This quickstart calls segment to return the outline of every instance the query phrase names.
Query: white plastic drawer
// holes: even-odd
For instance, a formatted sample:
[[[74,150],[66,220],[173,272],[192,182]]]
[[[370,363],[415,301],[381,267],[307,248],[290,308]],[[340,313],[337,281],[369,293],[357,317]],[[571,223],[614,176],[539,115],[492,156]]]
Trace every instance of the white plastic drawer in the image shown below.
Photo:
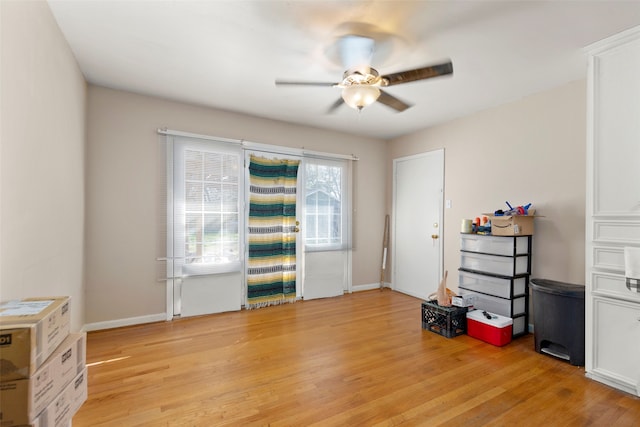
[[[528,256],[508,257],[483,254],[479,254],[467,252],[461,252],[461,268],[471,270],[507,276],[512,276],[529,273]]]
[[[491,296],[463,289],[459,289],[460,295],[466,295],[470,294],[475,295],[476,299],[473,306],[477,309],[484,310],[504,316],[511,317],[525,313],[526,309],[526,297],[524,296],[512,299],[505,299]]]
[[[510,256],[517,255],[528,254],[529,248],[528,242],[529,236],[523,236],[516,237],[508,236],[492,236],[472,234],[461,234],[461,250],[471,252]]]
[[[509,278],[502,278],[472,273],[464,271],[459,271],[459,287],[470,290],[492,295],[503,298],[509,298],[526,294],[527,277]]]

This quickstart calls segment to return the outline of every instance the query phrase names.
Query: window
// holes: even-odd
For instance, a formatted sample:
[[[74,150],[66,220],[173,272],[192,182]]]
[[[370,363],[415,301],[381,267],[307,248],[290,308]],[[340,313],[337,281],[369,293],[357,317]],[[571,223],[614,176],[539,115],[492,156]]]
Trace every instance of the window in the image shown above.
[[[346,191],[348,178],[347,173],[347,161],[307,159],[305,169],[305,234],[304,236],[306,250],[315,250],[340,249],[348,245],[348,241],[346,229],[348,209],[348,199]]]
[[[219,272],[238,271],[241,264],[240,232],[239,195],[241,177],[240,152],[212,142],[201,143],[179,143],[175,145],[174,163],[175,167],[174,182],[174,243],[175,257],[182,259],[182,274],[209,274]]]

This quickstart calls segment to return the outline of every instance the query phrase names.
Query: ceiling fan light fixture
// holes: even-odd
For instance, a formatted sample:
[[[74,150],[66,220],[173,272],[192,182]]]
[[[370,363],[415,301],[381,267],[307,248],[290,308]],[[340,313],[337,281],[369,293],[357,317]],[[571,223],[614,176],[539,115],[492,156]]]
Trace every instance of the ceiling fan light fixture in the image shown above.
[[[380,95],[379,87],[367,85],[351,85],[343,88],[342,91],[342,97],[345,103],[352,108],[360,111],[364,108],[374,103]]]

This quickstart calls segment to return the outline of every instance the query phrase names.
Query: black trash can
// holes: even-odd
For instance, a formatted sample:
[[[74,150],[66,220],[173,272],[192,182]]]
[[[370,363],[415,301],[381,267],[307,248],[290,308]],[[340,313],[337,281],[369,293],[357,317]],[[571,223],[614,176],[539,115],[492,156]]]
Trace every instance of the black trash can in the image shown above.
[[[571,365],[584,366],[585,354],[585,286],[544,279],[531,279],[534,326],[535,350],[540,353],[545,353],[569,361]]]

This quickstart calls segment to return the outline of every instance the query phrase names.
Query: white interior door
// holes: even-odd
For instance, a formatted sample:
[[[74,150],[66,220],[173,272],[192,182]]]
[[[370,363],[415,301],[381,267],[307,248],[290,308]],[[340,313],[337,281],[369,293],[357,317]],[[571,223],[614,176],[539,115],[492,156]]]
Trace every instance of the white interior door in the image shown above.
[[[393,237],[392,264],[392,282],[393,289],[425,300],[429,294],[436,291],[442,275],[442,237],[444,162],[444,150],[440,149],[409,157],[394,159],[393,206],[393,218],[392,233]]]

